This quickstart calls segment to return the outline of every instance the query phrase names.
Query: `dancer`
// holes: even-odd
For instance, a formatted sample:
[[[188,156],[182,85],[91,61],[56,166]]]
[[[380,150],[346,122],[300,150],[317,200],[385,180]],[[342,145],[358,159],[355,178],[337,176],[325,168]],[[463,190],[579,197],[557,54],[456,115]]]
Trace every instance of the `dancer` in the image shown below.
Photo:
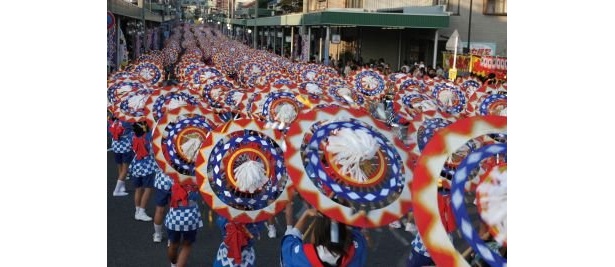
[[[112,141],[111,148],[113,152],[118,169],[118,177],[115,189],[114,188],[113,196],[125,196],[129,194],[126,191],[125,182],[128,172],[128,167],[133,157],[133,153],[131,147],[132,128],[130,124],[122,121],[111,115],[109,122],[109,131],[111,134]]]
[[[308,266],[337,267],[345,267],[364,266],[366,259],[366,239],[359,229],[355,228],[351,228],[340,222],[337,222],[328,218],[314,209],[307,209],[300,218],[294,227],[286,232],[282,240],[281,262],[281,266],[286,267]],[[311,218],[315,218],[310,228],[312,233],[306,234],[307,220]],[[307,236],[308,243],[304,243],[304,234]]]
[[[169,241],[169,245],[167,251],[169,260],[172,267],[185,267],[191,251],[192,245],[196,240],[197,229],[203,227],[203,223],[197,202],[200,197],[198,191],[198,187],[194,184],[187,184],[181,185],[175,182],[171,188],[170,208],[165,218],[165,224]]]
[[[230,222],[225,218],[219,215],[216,222],[222,231],[223,241],[220,245],[213,267],[251,267],[255,266],[256,254],[253,246],[255,241],[256,240],[260,239],[260,233],[264,228],[264,223],[250,223],[246,224],[242,223]]]
[[[145,207],[150,197],[154,184],[154,180],[158,167],[155,162],[151,150],[151,138],[148,133],[148,128],[146,122],[138,122],[133,124],[133,129],[134,135],[132,141],[132,147],[135,154],[134,158],[129,167],[129,171],[130,175],[133,180],[135,188],[135,195],[134,199],[135,207],[135,220],[146,221],[150,221],[153,219],[147,215],[145,211]]]

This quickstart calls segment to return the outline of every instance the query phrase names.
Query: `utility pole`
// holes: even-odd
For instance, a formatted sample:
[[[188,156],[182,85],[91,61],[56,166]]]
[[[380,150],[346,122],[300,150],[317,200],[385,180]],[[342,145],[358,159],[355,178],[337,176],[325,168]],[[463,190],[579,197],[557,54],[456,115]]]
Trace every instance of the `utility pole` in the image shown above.
[[[258,0],[255,0],[255,4],[254,21],[253,38],[253,43],[254,49],[258,49],[257,42],[257,37],[258,39],[257,32],[257,27],[258,9]]]
[[[471,32],[471,28],[472,14],[473,0],[470,0],[469,17],[468,32],[467,49],[469,55],[470,53],[470,48]]]

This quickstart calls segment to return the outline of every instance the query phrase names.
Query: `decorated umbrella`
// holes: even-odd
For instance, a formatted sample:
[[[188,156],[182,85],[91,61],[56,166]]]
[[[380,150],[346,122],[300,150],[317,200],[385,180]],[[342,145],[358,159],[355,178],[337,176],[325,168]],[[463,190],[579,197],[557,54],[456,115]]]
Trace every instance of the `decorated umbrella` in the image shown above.
[[[421,83],[418,79],[414,78],[409,75],[406,76],[400,78],[395,81],[395,83],[394,88],[399,92],[407,91],[412,92],[418,92],[423,93],[427,91],[424,87],[423,83]]]
[[[201,68],[206,68],[207,66],[201,62],[197,62],[187,61],[182,60],[177,66],[176,69],[176,74],[177,78],[181,81],[190,81],[192,77],[190,77],[190,74],[193,70]]]
[[[328,95],[325,90],[326,87],[324,83],[315,82],[311,81],[309,82],[303,82],[299,84],[298,88],[298,92],[302,95],[307,96],[307,100],[313,105],[316,105],[322,103],[328,103],[332,101],[332,100]]]
[[[499,115],[504,116],[506,115],[507,101],[507,89],[505,85],[498,84],[498,85],[485,84],[474,92],[469,98],[467,110],[468,115]]]
[[[112,85],[108,87],[107,94],[108,105],[113,109],[115,108],[115,104],[120,101],[123,96],[131,92],[148,89],[144,83],[131,81],[129,82],[119,82]]]
[[[307,111],[310,107],[311,103],[296,92],[292,91],[284,91],[278,90],[276,91],[272,91],[266,94],[257,94],[252,101],[249,101],[248,110],[251,116],[255,116],[275,125],[276,128],[280,129],[284,129],[290,125],[302,111]]]
[[[217,69],[213,67],[207,67],[199,66],[199,67],[192,69],[187,76],[193,88],[197,88],[199,85],[210,84],[214,82],[215,80],[224,78],[224,75]]]
[[[145,103],[150,96],[155,90],[149,89],[141,89],[139,90],[130,92],[121,96],[119,101],[115,103],[115,106],[113,110],[115,117],[123,121],[129,122],[131,123],[144,121],[146,120],[145,107]]]
[[[206,139],[202,149],[198,152],[196,170],[196,175],[201,194],[208,205],[216,212],[231,221],[246,223],[264,221],[279,213],[289,202],[291,194],[290,190],[292,183],[288,177],[281,147],[284,140],[281,133],[266,126],[264,122],[250,119],[232,120],[216,128]]]
[[[385,89],[386,82],[383,75],[377,70],[363,68],[351,75],[350,83],[353,89],[361,93],[366,97],[372,99],[379,99],[383,97],[386,93]]]
[[[143,82],[140,77],[133,72],[129,71],[118,71],[110,75],[107,81],[107,86],[108,88],[118,83],[123,82]]]
[[[362,107],[365,103],[365,100],[362,94],[356,92],[345,85],[339,85],[337,86],[330,86],[328,92],[331,97],[341,105],[346,105],[358,107]]]
[[[320,71],[318,67],[314,64],[307,64],[309,65],[304,65],[303,67],[299,73],[299,79],[297,79],[301,82],[316,82],[321,81],[325,78]]]
[[[150,129],[153,129],[156,123],[163,115],[167,110],[171,110],[183,106],[206,106],[207,104],[200,95],[188,90],[178,86],[166,86],[158,90],[154,91],[146,101],[145,108],[146,120]]]
[[[162,71],[163,69],[161,65],[153,63],[153,61],[145,61],[138,63],[135,67],[133,71],[135,73],[149,86],[155,87],[161,84],[164,77],[163,76]]]
[[[502,245],[506,246],[507,236],[507,210],[506,206],[507,200],[507,165],[504,163],[490,169],[488,173],[484,177],[476,190],[477,208],[482,220],[485,222],[491,235],[493,236],[495,241]]]
[[[197,106],[183,106],[178,108],[167,111],[160,119],[154,128],[152,140],[154,155],[157,163],[163,172],[170,176],[177,183],[183,183],[192,178],[196,184],[195,173],[195,161],[197,153],[206,139],[207,135],[218,125],[223,123],[215,117],[213,111]]]
[[[432,97],[436,99],[436,102],[442,111],[454,116],[458,116],[464,112],[465,112],[467,105],[467,99],[465,94],[460,87],[451,83],[440,83],[434,85],[431,94]]]
[[[438,110],[438,106],[435,99],[426,94],[423,94],[418,92],[414,92],[404,91],[406,92],[401,92],[394,95],[393,104],[393,109],[394,113],[400,116],[405,117],[403,118],[409,121],[414,114],[430,111],[434,111]]]
[[[465,92],[467,96],[471,96],[476,90],[482,86],[482,82],[474,76],[467,76],[463,78],[460,85],[461,89]]]
[[[455,248],[446,233],[444,227],[440,222],[437,200],[437,182],[441,173],[441,169],[449,155],[470,140],[488,134],[506,134],[506,117],[496,116],[477,116],[460,120],[437,132],[424,149],[414,170],[414,180],[411,186],[412,195],[415,196],[413,205],[415,220],[423,242],[435,263],[439,266],[470,266]],[[469,175],[481,159],[490,153],[505,153],[506,145],[497,144],[483,147],[466,157],[455,173],[452,191],[452,202],[456,218],[456,222],[462,234],[476,251],[492,266],[506,266],[506,261],[485,245],[472,228],[471,222],[460,213],[461,207],[465,202],[462,191]]]
[[[396,139],[396,142],[401,142],[400,146],[404,146],[408,152],[408,156],[409,160],[408,164],[412,170],[414,169],[416,161],[422,153],[423,150],[432,138],[436,132],[447,126],[455,121],[455,118],[435,110],[425,111],[419,112],[406,109],[406,113],[410,114],[410,117],[406,117],[407,121],[407,125],[400,127],[399,135],[399,139]]]
[[[225,101],[224,94],[236,88],[235,84],[225,78],[218,78],[207,84],[200,85],[200,93],[205,101],[207,102],[209,107],[213,109],[219,109],[227,111],[231,108],[226,106]]]
[[[291,125],[286,135],[287,142],[289,146],[285,153],[288,172],[296,188],[303,198],[326,216],[349,225],[364,227],[377,227],[385,225],[405,215],[411,209],[411,197],[409,187],[413,175],[405,164],[407,157],[404,148],[392,143],[394,136],[385,124],[375,120],[366,111],[336,107],[319,108],[299,115],[297,121]]]

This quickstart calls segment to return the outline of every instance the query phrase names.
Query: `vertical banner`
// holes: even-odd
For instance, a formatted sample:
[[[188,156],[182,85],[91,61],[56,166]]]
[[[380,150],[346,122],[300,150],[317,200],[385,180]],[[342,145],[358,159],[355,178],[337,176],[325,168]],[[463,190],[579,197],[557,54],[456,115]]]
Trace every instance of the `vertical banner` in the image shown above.
[[[113,14],[112,13],[108,11],[107,14],[107,65],[108,71],[109,69],[117,67],[115,61],[116,55],[117,57],[116,50],[117,52],[116,41],[115,18]]]
[[[107,64],[108,68],[113,68],[117,67],[115,61],[116,55],[117,57],[116,38],[116,32],[115,27],[113,27],[107,30]]]
[[[129,57],[126,40],[122,30],[118,27],[119,40],[117,52],[118,54],[119,69],[123,69],[128,63],[129,59]]]
[[[135,42],[134,51],[135,55],[134,59],[138,59],[140,57],[141,53],[141,47],[142,43],[141,39],[142,39],[140,35],[136,34],[135,34],[133,38],[135,38]]]
[[[294,34],[293,47],[293,55],[291,55],[293,60],[298,58],[298,56],[302,54],[302,38],[300,34]]]
[[[470,72],[470,61],[471,59],[469,55],[462,55],[458,54],[457,56],[456,63],[456,68],[459,73],[468,72]],[[443,55],[443,67],[445,70],[448,69],[452,68],[452,67],[454,60],[454,56],[452,53],[444,52]]]
[[[148,51],[152,49],[152,39],[153,31],[151,29],[147,29],[145,32],[145,51]]]
[[[160,42],[159,38],[160,34],[160,29],[161,28],[157,27],[153,30],[153,50],[160,50]]]

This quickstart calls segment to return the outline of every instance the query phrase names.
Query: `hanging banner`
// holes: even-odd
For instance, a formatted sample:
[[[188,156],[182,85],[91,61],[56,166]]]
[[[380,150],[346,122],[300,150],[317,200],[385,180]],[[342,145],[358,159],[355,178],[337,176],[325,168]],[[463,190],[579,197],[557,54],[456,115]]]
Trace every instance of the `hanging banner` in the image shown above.
[[[496,48],[496,43],[484,42],[471,42],[470,45],[470,54],[474,55],[483,56],[495,56]],[[465,49],[467,46],[467,42],[462,44]]]
[[[480,57],[476,56],[475,55],[476,59],[473,59],[473,70],[472,72],[482,76],[486,76],[491,73],[495,74],[497,79],[506,79],[507,71],[507,57],[489,56],[484,56]]]
[[[458,72],[459,73],[463,73],[470,72],[470,56],[468,55],[457,54],[456,64],[456,68]],[[445,70],[450,69],[453,67],[454,58],[454,54],[449,52],[443,52],[443,67]]]
[[[305,63],[310,61],[310,39],[307,34],[303,34],[301,40],[302,39],[303,45],[302,43],[301,56],[302,60],[301,61]]]
[[[118,60],[120,67],[120,69],[122,69],[127,65],[129,61],[129,57],[126,40],[122,30],[119,27],[119,43],[117,51],[118,55]]]
[[[465,73],[473,73],[477,75],[485,77],[492,73],[496,75],[496,78],[501,80],[506,79],[507,71],[507,57],[470,55],[459,54],[457,55],[456,66],[457,72],[462,75]],[[444,70],[451,69],[453,64],[453,53],[443,52],[443,66]]]
[[[110,67],[116,67],[115,61],[117,49],[116,46],[116,34],[115,27],[113,27],[107,30],[107,66]]]

